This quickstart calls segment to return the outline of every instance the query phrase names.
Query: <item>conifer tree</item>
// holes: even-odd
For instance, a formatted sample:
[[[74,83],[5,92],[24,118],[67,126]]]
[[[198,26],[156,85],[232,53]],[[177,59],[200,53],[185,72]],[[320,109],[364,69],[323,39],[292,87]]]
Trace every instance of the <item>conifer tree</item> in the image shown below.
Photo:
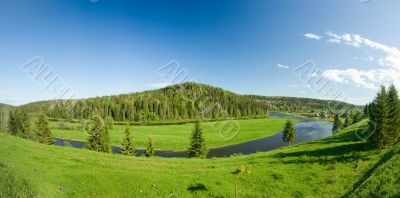
[[[144,153],[145,156],[148,157],[152,157],[156,156],[156,150],[154,146],[153,141],[151,138],[149,138],[148,145]]]
[[[94,116],[92,120],[90,125],[86,128],[88,128],[89,140],[88,138],[87,148],[91,150],[108,153],[111,149],[109,136],[107,128],[105,126],[103,119],[99,116]]]
[[[343,128],[343,125],[340,117],[338,113],[335,115],[333,126],[332,131],[334,133],[335,133],[339,131],[339,130]]]
[[[132,132],[132,128],[128,126],[125,130],[125,137],[122,143],[123,147],[122,148],[122,154],[127,155],[135,155],[135,148],[133,146],[132,138],[131,136]]]
[[[51,134],[51,129],[50,131],[49,126],[45,113],[41,113],[37,115],[37,119],[35,121],[34,128],[34,132],[36,140],[41,143],[45,144],[49,144],[49,145],[54,143],[54,141]]]
[[[389,117],[388,97],[386,89],[383,85],[380,91],[374,100],[372,104],[372,112],[370,112],[371,117],[370,118],[370,126],[373,125],[375,126],[371,132],[372,133],[368,140],[374,147],[380,149],[384,148],[390,144],[390,137],[388,115]]]
[[[190,138],[190,144],[188,149],[188,153],[189,157],[194,158],[206,158],[207,156],[208,151],[206,146],[205,139],[203,136],[201,126],[199,121],[197,121],[194,125],[194,130],[193,128],[192,134]]]
[[[398,92],[395,86],[392,84],[389,89],[388,92],[388,105],[389,111],[388,115],[389,137],[390,135],[388,142],[393,143],[396,141],[400,134],[400,103],[399,99]]]
[[[352,118],[348,115],[345,120],[344,124],[344,128],[349,127],[353,122]]]
[[[10,133],[12,135],[16,135],[18,131],[18,125],[16,115],[12,112],[10,112],[8,122],[8,133]]]
[[[295,129],[294,124],[292,120],[287,120],[287,121],[284,128],[283,133],[283,140],[286,142],[288,142],[288,146],[290,146],[290,143],[296,139],[297,138],[297,134]]]

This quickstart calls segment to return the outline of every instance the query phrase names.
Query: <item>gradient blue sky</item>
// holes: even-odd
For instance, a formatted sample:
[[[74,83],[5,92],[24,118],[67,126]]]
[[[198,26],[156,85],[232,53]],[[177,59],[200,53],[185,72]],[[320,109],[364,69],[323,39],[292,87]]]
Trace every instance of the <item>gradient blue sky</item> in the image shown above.
[[[341,91],[349,97],[348,102],[362,104],[371,100],[382,80],[400,85],[400,25],[400,0],[347,0],[327,1],[315,0],[293,1],[289,0],[219,1],[157,1],[99,0],[95,2],[88,0],[1,0],[0,5],[0,52],[1,56],[0,69],[0,102],[17,105],[33,101],[51,99],[55,97],[23,72],[20,66],[37,56],[41,57],[47,65],[51,66],[54,73],[63,78],[67,87],[71,88],[78,98],[124,93],[156,88],[170,82],[158,73],[158,69],[173,60],[177,61],[181,67],[188,71],[188,79],[216,86],[242,94],[275,95],[325,98],[301,82],[293,73],[293,69],[309,60],[322,70],[321,76],[337,83]]]

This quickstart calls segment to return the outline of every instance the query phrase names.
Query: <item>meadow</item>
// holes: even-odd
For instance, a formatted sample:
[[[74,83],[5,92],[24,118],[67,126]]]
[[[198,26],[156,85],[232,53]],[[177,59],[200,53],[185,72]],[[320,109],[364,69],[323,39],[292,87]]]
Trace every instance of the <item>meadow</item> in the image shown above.
[[[250,155],[238,156],[227,158],[198,159],[176,158],[155,158],[135,157],[112,154],[98,153],[93,151],[48,145],[44,145],[28,140],[0,133],[0,184],[7,186],[16,186],[5,189],[0,189],[0,195],[16,192],[43,197],[234,197],[235,177],[232,173],[239,168],[246,167],[249,171],[238,178],[238,197],[338,197],[355,194],[361,196],[369,195],[370,190],[386,184],[382,178],[374,178],[364,183],[372,172],[378,171],[382,174],[375,173],[384,178],[398,161],[398,153],[388,149],[380,151],[370,149],[367,143],[358,140],[354,132],[367,123],[363,122],[362,126],[352,126],[341,131],[334,135],[324,139],[279,149],[269,152],[262,152]],[[399,187],[398,180],[392,179],[389,187]],[[396,163],[388,164],[393,159],[397,159]],[[375,191],[376,195],[383,195]]]
[[[225,146],[262,138],[273,135],[282,130],[287,119],[279,118],[266,118],[262,119],[233,120],[210,122],[203,122],[202,125],[203,132],[208,148],[213,148]],[[157,149],[174,150],[186,150],[189,144],[189,138],[194,126],[193,122],[185,124],[152,126],[132,126],[133,130],[133,134],[132,137],[136,148],[145,148],[149,137],[153,139]],[[62,138],[70,140],[75,140],[86,141],[88,138],[88,133],[84,130],[71,129],[67,130],[61,130],[56,127],[60,124],[56,122],[52,122],[51,125],[53,137]],[[111,145],[120,146],[125,135],[124,133],[126,126],[122,125],[114,125],[110,132]],[[76,124],[66,123],[72,128],[76,128]]]

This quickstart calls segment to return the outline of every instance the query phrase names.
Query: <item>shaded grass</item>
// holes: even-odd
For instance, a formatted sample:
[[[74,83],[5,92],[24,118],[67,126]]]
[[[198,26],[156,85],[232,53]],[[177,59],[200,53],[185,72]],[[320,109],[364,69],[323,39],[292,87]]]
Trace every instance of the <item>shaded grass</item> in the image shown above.
[[[280,118],[271,118],[267,119],[234,120],[211,122],[202,122],[203,133],[209,148],[213,148],[225,146],[262,138],[273,135],[283,129],[286,119]],[[181,124],[177,125],[147,126],[133,126],[133,136],[135,147],[140,148],[145,148],[147,145],[149,136],[153,139],[157,149],[186,150],[189,144],[189,138],[193,128],[193,124]],[[53,122],[51,125],[52,127],[52,132],[54,137],[63,138],[71,140],[87,141],[88,135],[84,130],[64,130],[56,129],[57,124]],[[110,132],[111,143],[114,145],[120,146],[125,134],[124,135],[125,126],[115,125]],[[235,130],[230,131],[229,128],[233,126]]]
[[[251,171],[238,179],[238,197],[340,197],[352,190],[354,183],[362,179],[366,171],[370,170],[379,161],[386,151],[379,152],[370,149],[354,138],[355,127],[350,127],[335,135],[325,139],[275,150],[270,152],[261,152],[256,154],[226,158],[201,159],[159,158],[147,158],[98,153],[86,150],[44,145],[12,136],[0,134],[0,150],[5,151],[0,153],[0,163],[19,173],[41,197],[175,197],[234,197],[234,176],[230,173],[243,165]]]

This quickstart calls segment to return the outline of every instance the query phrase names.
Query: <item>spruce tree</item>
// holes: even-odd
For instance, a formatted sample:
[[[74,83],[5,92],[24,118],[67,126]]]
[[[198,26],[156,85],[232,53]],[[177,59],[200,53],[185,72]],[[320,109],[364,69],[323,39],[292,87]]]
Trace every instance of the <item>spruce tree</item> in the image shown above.
[[[10,111],[8,122],[8,133],[12,135],[16,135],[18,131],[18,126],[17,119],[15,113],[11,112]]]
[[[208,151],[206,146],[205,139],[203,136],[201,126],[199,121],[197,121],[194,126],[191,137],[190,138],[190,144],[188,149],[188,153],[189,157],[194,158],[206,158],[207,156]]]
[[[156,150],[154,146],[153,141],[151,138],[149,138],[148,145],[144,153],[145,156],[148,157],[152,157],[156,156]]]
[[[49,126],[45,113],[41,113],[37,115],[37,119],[35,121],[34,128],[34,132],[36,140],[41,143],[50,145],[54,143]]]
[[[335,133],[342,129],[343,125],[340,117],[338,113],[335,115],[333,126],[332,131],[334,133]]]
[[[131,138],[132,132],[132,128],[128,126],[125,130],[125,137],[122,143],[123,147],[122,148],[122,154],[125,155],[135,155],[135,148],[133,147],[132,136]]]
[[[388,107],[389,109],[388,118],[389,134],[389,141],[390,143],[394,143],[398,138],[400,134],[400,103],[399,99],[398,92],[395,86],[392,84],[389,89],[388,92]]]
[[[285,126],[283,132],[283,137],[282,137],[285,142],[288,142],[288,146],[290,146],[290,143],[296,139],[297,135],[294,125],[294,124],[292,120],[287,120],[287,123],[286,121]]]
[[[87,128],[87,132],[89,135],[88,142],[86,146],[88,149],[101,152],[110,152],[111,149],[109,136],[107,128],[105,126],[103,119],[99,116],[94,116],[92,120],[90,125]]]
[[[383,85],[380,91],[374,100],[372,106],[372,112],[369,114],[371,115],[370,120],[370,126],[374,125],[375,126],[371,132],[371,135],[368,140],[375,148],[381,149],[386,147],[390,142],[389,137],[390,137],[388,115],[389,117],[388,97],[386,89]]]
[[[345,120],[344,124],[344,128],[349,127],[353,122],[352,118],[348,115]]]

